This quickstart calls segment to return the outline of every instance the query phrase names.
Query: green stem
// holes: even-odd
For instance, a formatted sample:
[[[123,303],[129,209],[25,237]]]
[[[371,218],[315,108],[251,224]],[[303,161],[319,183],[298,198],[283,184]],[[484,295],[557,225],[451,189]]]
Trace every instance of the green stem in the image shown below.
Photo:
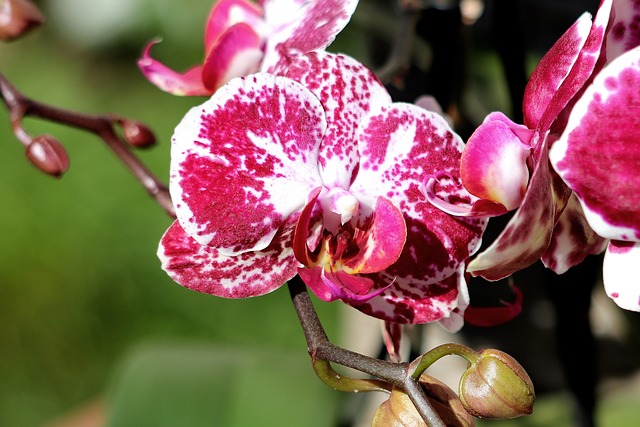
[[[317,359],[313,361],[313,368],[319,379],[329,386],[338,391],[358,393],[359,392],[380,391],[387,392],[391,392],[391,385],[384,381],[372,379],[360,379],[345,377],[341,375],[333,369],[329,361]]]
[[[477,362],[479,356],[477,352],[461,344],[447,343],[434,348],[413,361],[409,367],[409,372],[412,372],[411,376],[417,380],[425,370],[438,360],[447,355],[457,355],[466,359],[470,364],[475,365]]]

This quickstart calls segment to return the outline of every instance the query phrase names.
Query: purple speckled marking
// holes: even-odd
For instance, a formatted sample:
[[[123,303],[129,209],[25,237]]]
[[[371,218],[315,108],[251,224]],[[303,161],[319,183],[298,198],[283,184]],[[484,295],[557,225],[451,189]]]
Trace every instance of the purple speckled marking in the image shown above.
[[[369,315],[385,320],[407,324],[420,324],[443,320],[453,315],[453,311],[463,304],[459,297],[462,292],[468,298],[465,281],[462,273],[457,273],[438,283],[427,284],[404,279],[397,279],[391,287],[378,296],[364,303],[354,306],[359,310]],[[465,309],[467,301],[461,309]]]
[[[542,257],[542,261],[545,266],[558,274],[562,274],[572,267],[582,262],[587,255],[600,253],[605,250],[608,241],[596,234],[587,222],[580,204],[576,196],[573,192],[554,229],[550,245]]]
[[[606,58],[609,63],[625,52],[630,50],[640,45],[640,1],[636,0],[613,0],[613,22],[610,24],[611,28],[606,41]]]
[[[261,251],[245,253],[239,256],[229,257],[222,255],[215,249],[209,246],[201,245],[185,233],[177,221],[170,227],[162,238],[158,252],[163,268],[173,280],[185,287],[196,291],[227,298],[242,298],[263,295],[276,289],[296,274],[299,265],[294,256],[291,247],[292,236],[296,217],[292,217],[275,236],[270,246]]]
[[[312,52],[307,55],[296,58],[287,70],[285,75],[301,83],[317,96],[325,109],[328,125],[320,150],[319,159],[323,181],[328,186],[349,187],[357,170],[359,159],[358,148],[356,144],[356,133],[361,121],[370,111],[391,103],[391,99],[386,90],[371,71],[352,58],[342,55],[335,55],[324,52]]]
[[[310,190],[320,181],[317,168],[317,152],[325,129],[324,114],[318,100],[299,84],[288,79],[263,74],[235,80],[219,91],[202,106],[193,108],[177,127],[173,138],[170,188],[177,207],[177,215],[185,231],[201,243],[213,245],[227,255],[266,247],[277,230],[288,216],[302,207]]]
[[[264,4],[266,28],[270,33],[266,40],[265,53],[261,70],[274,73],[282,64],[282,60],[287,60],[286,56],[294,56],[325,48],[332,43],[336,36],[348,23],[358,4],[358,0],[266,0]]]
[[[588,14],[584,14],[560,38],[541,60],[531,76],[525,90],[524,103],[524,119],[526,125],[531,129],[536,128],[540,122],[552,99],[556,94],[560,86],[570,71],[577,59],[589,33],[591,21]]]
[[[358,139],[362,158],[358,174],[352,186],[353,193],[364,199],[372,199],[376,194],[383,193],[404,213],[408,232],[407,243],[399,260],[387,271],[394,276],[421,281],[438,282],[454,273],[476,249],[487,221],[477,219],[455,218],[441,211],[426,201],[420,189],[424,178],[444,169],[459,180],[459,162],[462,146],[460,138],[452,132],[442,117],[415,106],[407,104],[394,104],[374,113],[362,123]]]
[[[552,150],[552,163],[562,178],[581,200],[588,220],[594,230],[604,238],[640,240],[640,139],[640,47],[622,55],[602,71],[574,108],[565,132]]]

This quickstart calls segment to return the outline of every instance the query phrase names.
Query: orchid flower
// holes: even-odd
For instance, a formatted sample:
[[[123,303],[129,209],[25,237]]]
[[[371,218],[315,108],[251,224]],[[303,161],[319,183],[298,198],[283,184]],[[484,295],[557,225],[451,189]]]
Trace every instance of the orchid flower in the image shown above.
[[[392,103],[389,95],[371,71],[350,57],[316,51],[295,57],[281,77],[265,73],[234,79],[217,91],[210,100],[190,111],[177,127],[172,142],[170,190],[176,207],[177,219],[162,238],[159,253],[164,270],[179,284],[194,290],[228,298],[253,297],[271,292],[298,274],[319,298],[326,301],[341,300],[372,316],[400,323],[422,323],[439,321],[451,329],[459,329],[468,298],[463,272],[465,260],[478,248],[487,220],[454,218],[423,200],[420,190],[424,175],[445,168],[454,178],[463,144],[441,116],[410,104]],[[469,196],[463,189],[455,196],[468,202]]]
[[[205,27],[204,42],[205,53],[203,63],[180,73],[172,70],[150,56],[151,49],[158,41],[152,41],[145,47],[142,57],[138,62],[139,67],[148,80],[164,91],[177,95],[205,96],[213,94],[217,89],[233,78],[247,75],[258,71],[273,72],[287,63],[287,57],[304,53],[313,50],[326,48],[349,21],[359,0],[263,0],[255,3],[250,0],[219,0],[212,8]]]
[[[549,148],[564,130],[567,117],[587,86],[602,67],[604,45],[612,38],[610,31],[624,19],[628,8],[632,8],[630,0],[603,0],[592,23],[590,14],[584,14],[556,43],[542,59],[529,80],[523,101],[524,125],[515,124],[501,113],[492,113],[469,139],[462,156],[460,173],[463,185],[475,198],[465,207],[460,204],[453,206],[437,197],[432,190],[444,174],[437,174],[430,178],[425,187],[426,196],[435,205],[454,215],[470,217],[491,217],[515,210],[514,214],[499,237],[485,250],[469,263],[468,273],[491,280],[498,280],[530,265],[541,258],[544,264],[559,274],[579,263],[589,254],[602,252],[606,244],[605,239],[595,233],[584,218],[581,206],[572,192],[550,166],[548,154]]]
[[[567,125],[559,140],[551,147],[549,157],[554,168],[573,192],[580,204],[589,225],[599,236],[610,240],[606,249],[603,268],[603,280],[607,294],[622,308],[640,311],[640,281],[637,276],[637,266],[640,261],[640,198],[637,193],[640,186],[640,70],[640,4],[630,2],[614,1],[614,6],[621,8],[609,32],[603,56],[606,66],[599,72],[572,109]]]

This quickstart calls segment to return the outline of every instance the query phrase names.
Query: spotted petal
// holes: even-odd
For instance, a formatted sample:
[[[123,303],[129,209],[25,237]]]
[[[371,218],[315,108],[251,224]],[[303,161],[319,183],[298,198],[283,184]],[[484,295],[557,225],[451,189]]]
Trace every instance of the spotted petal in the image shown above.
[[[468,294],[464,275],[461,269],[441,282],[428,284],[400,278],[396,279],[390,287],[377,296],[361,304],[353,304],[355,308],[367,314],[380,319],[406,324],[420,324],[438,321],[446,321],[450,317],[461,313],[468,304]],[[445,324],[449,329],[454,330],[462,326],[461,318],[451,320],[450,324]],[[460,313],[454,313],[455,308],[460,308]],[[387,281],[393,280],[386,276]]]
[[[271,32],[267,40],[264,58],[261,71],[274,72],[279,63],[283,58],[283,54],[291,56],[303,54],[314,50],[326,48],[333,41],[336,36],[348,23],[358,4],[358,0],[264,0],[265,20]]]
[[[524,103],[524,118],[526,126],[532,129],[537,127],[555,94],[574,64],[589,34],[591,26],[591,16],[586,12],[564,33],[541,60],[531,75],[525,90]]]
[[[640,263],[640,243],[612,241],[606,250],[603,267],[603,281],[607,295],[612,298],[615,303],[622,308],[635,311],[640,311],[640,280],[637,273],[637,268]]]
[[[531,128],[539,128],[542,133],[546,132],[573,100],[575,96],[584,86],[592,76],[597,65],[609,21],[611,9],[611,0],[603,0],[592,24],[588,14],[583,15],[558,41],[545,56],[533,72],[525,91],[524,104],[525,123]],[[561,127],[565,124],[563,117],[556,125]]]
[[[139,68],[148,80],[162,90],[175,95],[196,96],[202,96],[211,95],[212,91],[205,87],[202,78],[202,65],[195,66],[182,73],[178,73],[150,56],[150,52],[153,46],[159,42],[159,40],[155,40],[146,45],[144,50],[142,56],[138,61]]]
[[[229,257],[221,254],[215,248],[199,244],[185,232],[176,220],[162,238],[158,252],[163,268],[173,280],[189,289],[226,298],[242,298],[262,295],[271,292],[295,276],[299,265],[293,256],[291,245],[294,221],[290,221],[278,232],[269,246],[263,250]]]
[[[499,236],[488,248],[478,255],[469,263],[467,271],[476,276],[481,276],[488,280],[498,280],[507,276],[532,264],[539,259],[550,243],[556,216],[567,201],[558,205],[553,196],[551,175],[546,144],[542,144],[542,149],[533,153],[534,168],[527,192],[520,207],[515,213]]]
[[[608,32],[606,43],[606,57],[608,62],[612,61],[623,53],[634,48],[640,44],[640,27],[637,22],[640,22],[640,2],[629,0],[613,0],[613,21],[611,24],[611,28]]]
[[[322,107],[316,97],[295,81],[266,74],[259,74],[232,81],[219,90],[211,99],[200,106],[192,108],[177,127],[173,136],[170,189],[180,223],[186,232],[201,244],[215,246],[224,256],[266,248],[278,230],[289,216],[303,207],[311,190],[319,186],[320,180],[317,167],[317,153],[326,124]]]
[[[576,196],[572,194],[558,221],[555,226],[550,244],[548,248],[542,257],[542,261],[545,266],[558,274],[562,274],[572,267],[582,262],[588,255],[600,253],[605,250],[608,241],[595,233],[587,222],[580,204]]]
[[[441,116],[413,105],[396,103],[382,108],[366,117],[361,124],[357,137],[361,156],[359,170],[350,191],[366,206],[373,206],[378,194],[382,194],[403,212],[407,226],[407,242],[398,261],[386,271],[392,276],[421,283],[437,283],[455,273],[463,262],[477,249],[487,221],[474,219],[454,218],[430,204],[421,193],[422,182],[426,176],[435,174],[443,170],[457,177],[460,156],[463,144]]]
[[[300,82],[319,98],[326,113],[328,128],[321,147],[320,158],[321,173],[326,186],[348,188],[353,180],[354,171],[359,160],[356,142],[356,131],[363,118],[369,111],[391,103],[391,98],[386,90],[371,71],[354,59],[343,55],[337,55],[318,50],[296,58],[286,72],[286,76]]]
[[[601,236],[609,239],[640,241],[640,144],[640,91],[640,46],[622,55],[602,70],[575,106],[570,117],[567,127],[561,137],[553,146],[550,153],[551,162],[560,176],[575,193],[582,204],[586,218],[593,229]]]

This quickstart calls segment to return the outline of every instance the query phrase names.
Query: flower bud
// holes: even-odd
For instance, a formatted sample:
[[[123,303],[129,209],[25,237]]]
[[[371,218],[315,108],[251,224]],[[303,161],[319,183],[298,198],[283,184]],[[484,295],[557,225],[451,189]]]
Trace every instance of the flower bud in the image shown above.
[[[34,4],[27,0],[0,0],[0,40],[9,41],[18,37],[24,34],[33,28],[43,23],[45,19],[42,13]]]
[[[65,149],[53,136],[47,135],[41,135],[34,138],[32,142],[27,146],[26,153],[28,159],[37,167],[44,172],[55,177],[61,176],[69,168],[69,159]]]
[[[430,376],[422,375],[419,382],[434,409],[446,426],[459,427],[474,427],[474,419],[464,408],[456,393],[443,383]],[[403,390],[393,387],[390,398],[381,405],[373,416],[372,427],[426,427],[427,425],[418,412],[408,396]]]
[[[477,363],[470,366],[461,378],[459,394],[463,405],[472,415],[482,418],[499,419],[509,419],[532,413],[535,399],[534,387],[530,378],[522,366],[512,357],[505,353],[498,350],[489,349],[482,351],[479,355]]]
[[[139,121],[129,120],[123,120],[121,124],[123,129],[124,139],[133,146],[139,148],[146,148],[155,144],[156,140],[154,135],[150,129]]]

